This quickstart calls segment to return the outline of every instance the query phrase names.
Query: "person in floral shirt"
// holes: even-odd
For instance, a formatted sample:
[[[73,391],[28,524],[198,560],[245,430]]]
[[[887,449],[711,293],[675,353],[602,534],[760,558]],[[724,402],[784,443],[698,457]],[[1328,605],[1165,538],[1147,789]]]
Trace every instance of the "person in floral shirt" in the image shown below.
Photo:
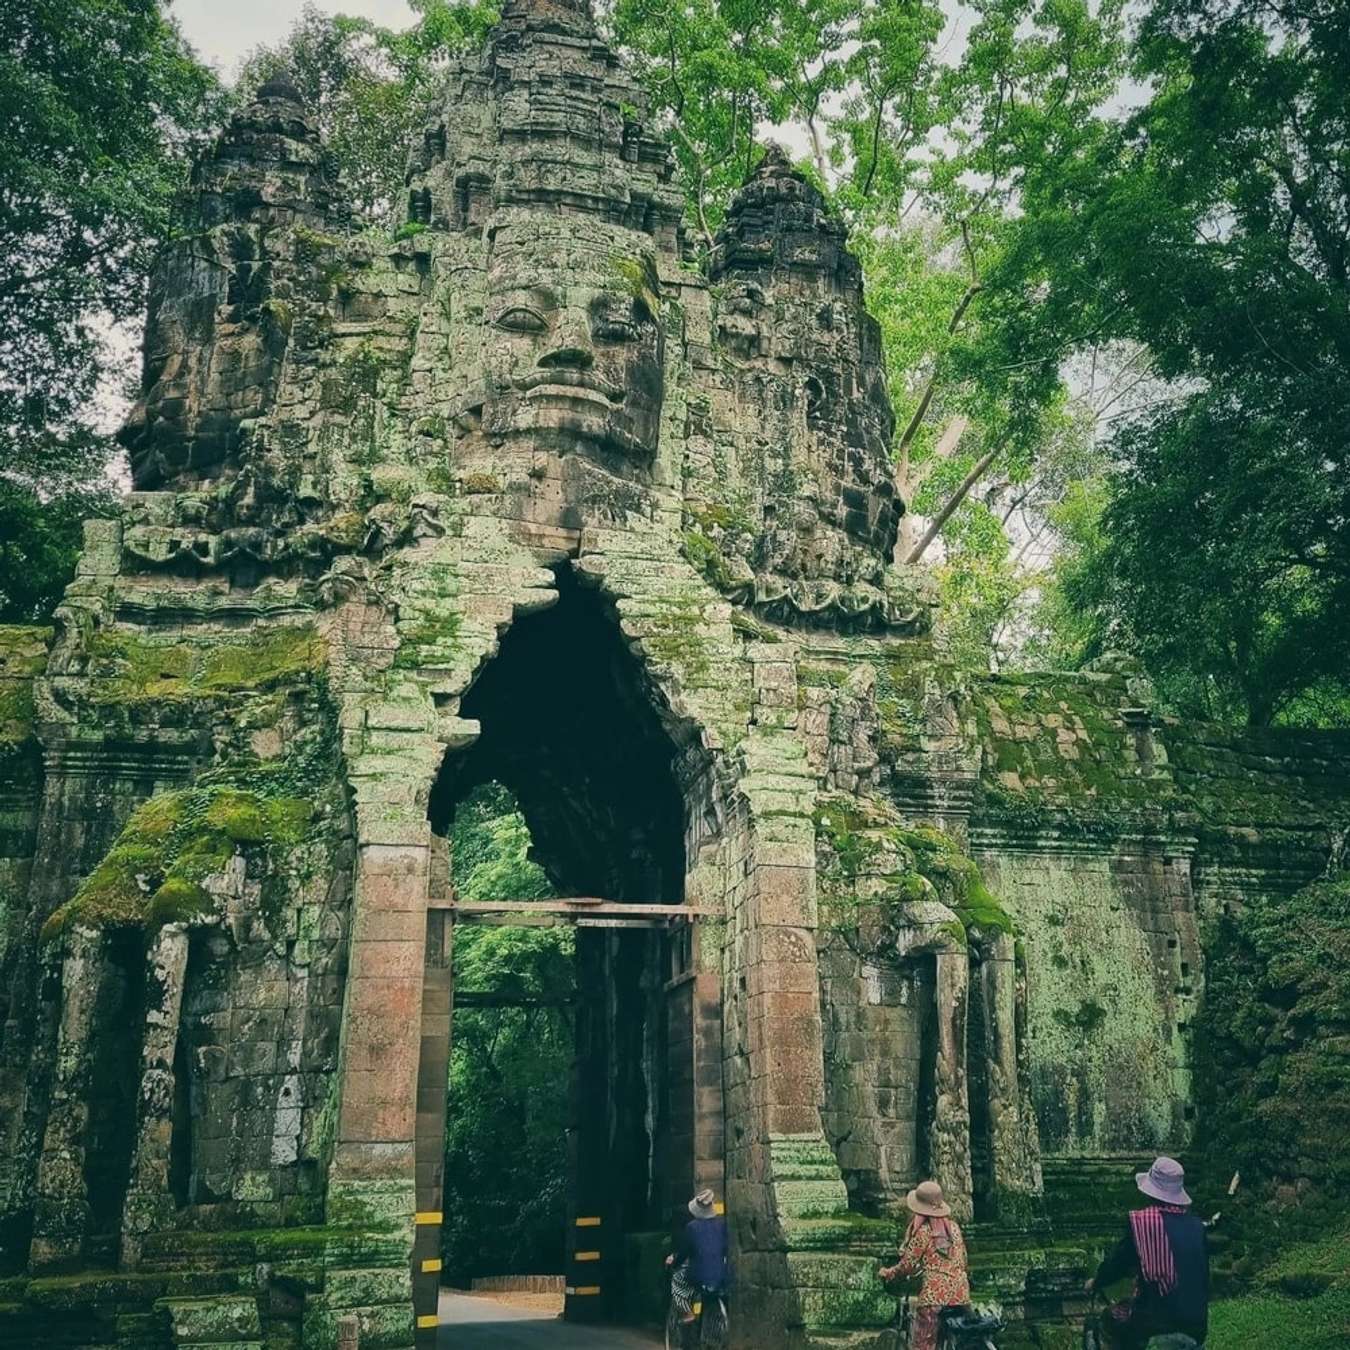
[[[906,1196],[906,1205],[914,1214],[901,1245],[897,1264],[879,1271],[881,1280],[888,1283],[897,1278],[918,1275],[922,1278],[911,1339],[911,1350],[935,1350],[942,1310],[949,1307],[962,1307],[969,1304],[970,1296],[965,1243],[960,1227],[952,1220],[939,1183],[930,1180],[921,1183]]]

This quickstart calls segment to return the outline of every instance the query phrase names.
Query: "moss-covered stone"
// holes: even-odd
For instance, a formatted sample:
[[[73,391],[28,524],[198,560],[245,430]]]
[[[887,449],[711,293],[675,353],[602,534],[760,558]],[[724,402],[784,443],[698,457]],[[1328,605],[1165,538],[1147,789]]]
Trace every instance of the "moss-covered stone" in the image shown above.
[[[140,704],[197,699],[217,699],[241,692],[261,692],[311,680],[324,669],[327,647],[312,626],[255,628],[243,642],[213,640],[198,644],[153,642],[136,633],[104,629],[90,639],[90,692],[95,704]]]
[[[34,716],[33,681],[45,668],[52,630],[48,627],[0,625],[0,746],[21,743],[30,734]]]
[[[113,846],[73,898],[54,912],[43,927],[43,941],[53,940],[75,925],[110,930],[143,925],[152,930],[170,922],[201,922],[216,913],[216,901],[201,882],[222,872],[238,849],[257,848],[283,850],[302,840],[315,810],[310,802],[288,797],[270,798],[228,787],[207,787],[157,795],[135,812]]]

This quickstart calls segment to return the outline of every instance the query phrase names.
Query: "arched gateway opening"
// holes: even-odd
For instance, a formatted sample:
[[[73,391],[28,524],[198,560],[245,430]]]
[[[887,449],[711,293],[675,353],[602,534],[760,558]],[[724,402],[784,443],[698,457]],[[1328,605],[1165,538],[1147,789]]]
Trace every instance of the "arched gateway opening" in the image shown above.
[[[566,926],[574,931],[573,1043],[556,1067],[555,1090],[566,1097],[567,1159],[564,1253],[567,1317],[579,1320],[635,1320],[660,1280],[657,1235],[664,1233],[697,1180],[707,1183],[708,1159],[698,1159],[696,1117],[721,1117],[720,1054],[708,1042],[721,1031],[715,1009],[691,989],[692,921],[687,913],[670,913],[685,900],[688,783],[707,770],[703,754],[662,706],[602,599],[562,570],[554,607],[517,621],[463,703],[460,714],[482,728],[473,745],[447,755],[428,807],[435,841],[418,1104],[418,1205],[424,1219],[443,1213],[445,1121],[457,1104],[446,1088],[456,995],[454,948],[473,941],[468,929],[483,925]],[[501,896],[490,902],[465,898],[453,849],[456,810],[494,783],[514,797],[530,833],[532,857],[547,878],[548,899]],[[419,1226],[415,1270],[418,1311],[434,1306],[435,1273],[438,1233],[431,1221]],[[510,1006],[511,989],[464,989],[466,1006]]]

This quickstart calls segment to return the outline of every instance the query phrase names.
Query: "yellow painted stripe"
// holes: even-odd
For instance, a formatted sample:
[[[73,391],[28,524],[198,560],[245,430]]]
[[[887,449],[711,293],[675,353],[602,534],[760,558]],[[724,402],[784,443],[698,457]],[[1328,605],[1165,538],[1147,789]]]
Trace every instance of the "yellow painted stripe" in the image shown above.
[[[443,1213],[439,1211],[428,1211],[426,1212],[417,1212],[414,1217],[415,1224],[419,1226],[432,1225],[438,1225],[442,1223],[443,1217]]]
[[[597,1251],[579,1251],[574,1254],[574,1260],[578,1262],[585,1262],[598,1261],[601,1257],[601,1253]]]
[[[601,1291],[600,1286],[578,1286],[567,1291],[576,1296],[590,1296],[599,1295]]]
[[[441,1258],[431,1258],[422,1261],[420,1269],[424,1273],[428,1273],[440,1271],[443,1265]]]
[[[716,1215],[723,1215],[725,1212],[725,1204],[722,1202],[715,1202],[714,1207]]]
[[[575,1221],[576,1226],[581,1227],[601,1226],[601,1217],[578,1217]]]
[[[416,1324],[418,1328],[434,1328],[439,1326],[439,1318],[437,1314],[422,1315],[418,1317]]]

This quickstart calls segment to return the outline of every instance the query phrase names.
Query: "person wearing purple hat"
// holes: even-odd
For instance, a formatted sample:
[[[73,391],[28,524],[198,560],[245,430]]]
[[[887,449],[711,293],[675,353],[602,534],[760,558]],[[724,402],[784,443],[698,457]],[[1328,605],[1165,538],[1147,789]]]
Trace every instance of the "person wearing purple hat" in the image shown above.
[[[1202,1346],[1206,1338],[1209,1294],[1209,1257],[1206,1224],[1191,1212],[1182,1165],[1170,1157],[1158,1157],[1147,1172],[1136,1173],[1137,1188],[1151,1203],[1129,1214],[1124,1235],[1106,1255],[1086,1288],[1093,1293],[1128,1275],[1135,1279],[1132,1297],[1108,1309],[1102,1324],[1108,1342],[1119,1350],[1134,1350],[1147,1345],[1151,1337],[1171,1334],[1188,1337],[1197,1346]]]

